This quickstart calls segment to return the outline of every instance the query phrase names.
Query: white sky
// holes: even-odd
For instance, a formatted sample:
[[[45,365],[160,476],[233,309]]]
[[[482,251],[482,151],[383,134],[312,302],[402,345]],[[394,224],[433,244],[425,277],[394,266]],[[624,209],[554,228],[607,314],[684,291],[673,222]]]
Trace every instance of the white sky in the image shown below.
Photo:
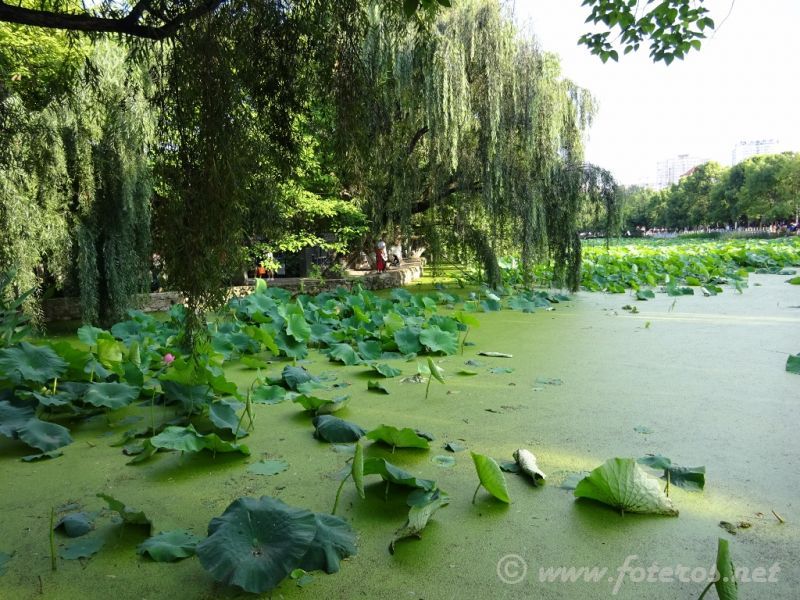
[[[651,63],[648,46],[607,64],[576,43],[580,35],[591,30],[591,24],[583,24],[590,11],[577,0],[508,0],[521,27],[533,30],[543,49],[560,55],[564,74],[593,93],[600,107],[586,146],[586,159],[611,171],[620,183],[631,184],[655,181],[656,161],[684,154],[708,158],[729,166],[733,147],[739,141],[778,138],[782,150],[800,150],[800,0],[705,0],[718,31],[704,41],[700,51],[693,51],[683,60],[668,65]]]

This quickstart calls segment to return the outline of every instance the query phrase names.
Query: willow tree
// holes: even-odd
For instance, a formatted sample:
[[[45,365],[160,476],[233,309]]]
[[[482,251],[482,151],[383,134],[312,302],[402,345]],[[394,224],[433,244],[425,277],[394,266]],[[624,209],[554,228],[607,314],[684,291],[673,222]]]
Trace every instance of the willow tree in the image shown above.
[[[377,231],[409,230],[416,214],[424,212],[429,237],[436,245],[468,249],[483,263],[489,283],[498,284],[497,253],[516,248],[527,271],[534,260],[554,259],[566,282],[574,286],[580,258],[575,225],[585,184],[581,138],[593,115],[592,96],[562,76],[557,58],[540,50],[534,39],[521,35],[497,0],[462,0],[423,27],[393,23],[376,2],[371,5],[360,57],[365,67],[356,73],[359,89],[340,94],[340,112],[346,172],[342,177],[365,203]]]
[[[52,286],[79,296],[84,321],[109,323],[122,317],[136,294],[147,290],[149,283],[150,246],[151,146],[153,138],[152,111],[145,94],[148,78],[145,69],[126,66],[124,51],[110,43],[97,44],[80,76],[63,98],[55,98],[41,111],[28,111],[13,94],[3,100],[0,119],[0,219],[4,225],[0,234],[0,270],[14,270],[16,288],[23,290]]]

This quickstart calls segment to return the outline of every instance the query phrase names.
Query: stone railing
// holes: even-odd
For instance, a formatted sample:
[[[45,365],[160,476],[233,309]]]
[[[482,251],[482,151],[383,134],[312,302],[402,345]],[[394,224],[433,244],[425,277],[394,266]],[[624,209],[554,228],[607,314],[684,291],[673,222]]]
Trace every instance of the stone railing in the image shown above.
[[[414,259],[404,261],[399,268],[391,269],[384,273],[371,272],[343,279],[282,278],[270,281],[268,285],[284,288],[296,293],[316,294],[339,287],[350,289],[357,283],[370,290],[385,289],[407,285],[421,277],[423,273],[423,261]],[[79,299],[72,297],[46,299],[43,303],[45,321],[79,320],[81,317]],[[180,292],[159,292],[140,295],[134,307],[146,312],[161,312],[169,310],[172,305],[184,302],[185,298]],[[255,280],[249,280],[247,285],[230,287],[231,296],[240,297],[252,293],[255,284]]]

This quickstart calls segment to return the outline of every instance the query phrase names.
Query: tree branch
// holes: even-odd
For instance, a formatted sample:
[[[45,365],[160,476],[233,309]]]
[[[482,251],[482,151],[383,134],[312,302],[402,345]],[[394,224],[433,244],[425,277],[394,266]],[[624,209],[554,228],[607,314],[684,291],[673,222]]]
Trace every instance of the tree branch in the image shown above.
[[[89,32],[116,33],[155,40],[163,40],[175,34],[181,26],[204,15],[212,12],[226,0],[203,0],[192,8],[167,21],[162,26],[143,25],[139,21],[143,14],[151,9],[152,0],[140,0],[125,17],[118,18],[100,17],[87,14],[72,14],[39,10],[10,5],[0,0],[0,21],[44,28]]]

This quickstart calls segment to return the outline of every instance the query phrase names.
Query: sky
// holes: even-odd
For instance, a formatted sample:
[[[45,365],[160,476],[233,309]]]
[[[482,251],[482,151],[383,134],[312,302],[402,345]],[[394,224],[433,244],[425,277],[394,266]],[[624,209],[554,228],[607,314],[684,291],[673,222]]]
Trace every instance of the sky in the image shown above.
[[[579,0],[507,0],[520,27],[535,34],[543,50],[559,54],[564,75],[592,92],[600,108],[586,141],[586,160],[611,171],[619,183],[627,184],[654,183],[657,162],[683,153],[717,161],[729,167],[736,142],[777,138],[781,150],[800,150],[800,0],[705,0],[718,29],[703,41],[703,47],[668,66],[650,61],[648,48],[643,44],[639,52],[620,57],[619,63],[603,63],[586,48],[577,45],[577,39],[593,27],[583,22],[590,12]]]

